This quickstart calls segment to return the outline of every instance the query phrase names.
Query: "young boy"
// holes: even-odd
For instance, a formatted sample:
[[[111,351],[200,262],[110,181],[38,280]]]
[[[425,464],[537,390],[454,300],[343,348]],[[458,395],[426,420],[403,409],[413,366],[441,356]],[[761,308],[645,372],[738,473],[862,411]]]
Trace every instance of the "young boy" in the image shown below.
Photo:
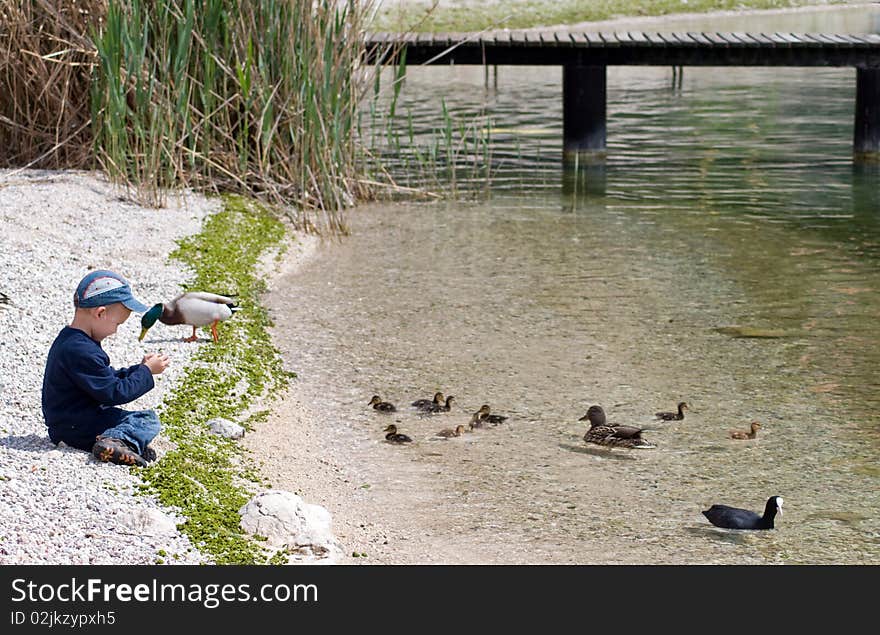
[[[100,460],[119,464],[144,466],[156,458],[155,451],[147,445],[160,431],[160,422],[154,410],[129,411],[116,407],[141,397],[154,387],[153,376],[163,372],[170,362],[167,355],[148,353],[140,364],[117,370],[110,366],[108,356],[99,344],[107,337],[114,334],[132,312],[143,313],[149,308],[134,298],[129,284],[123,277],[111,271],[97,270],[91,272],[81,280],[74,295],[75,314],[72,323],[61,330],[49,350],[42,388],[42,408],[50,438],[54,444],[64,441],[67,445],[91,452]]]

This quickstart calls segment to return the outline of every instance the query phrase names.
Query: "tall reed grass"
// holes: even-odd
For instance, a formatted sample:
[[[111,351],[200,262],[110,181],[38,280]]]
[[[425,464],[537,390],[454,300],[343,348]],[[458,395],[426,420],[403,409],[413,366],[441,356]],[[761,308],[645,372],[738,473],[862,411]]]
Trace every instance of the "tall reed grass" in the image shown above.
[[[404,55],[399,57],[395,67],[386,69],[374,78],[374,95],[361,112],[358,121],[358,133],[368,151],[365,171],[377,173],[377,182],[390,184],[383,192],[395,196],[453,197],[457,198],[484,195],[491,182],[492,166],[491,120],[485,101],[481,107],[451,110],[443,97],[436,105],[437,114],[434,125],[416,124],[409,103],[402,102],[401,91],[408,73]],[[382,76],[389,76],[384,89],[380,87]]]
[[[303,209],[323,212],[301,218],[308,227],[328,226],[332,231],[344,231],[344,222],[338,212],[366,194],[359,179],[354,124],[359,91],[355,74],[365,4],[354,0],[253,0],[247,3],[233,0],[131,0],[123,5],[110,3],[105,24],[93,35],[100,63],[91,98],[98,160],[109,173],[124,182],[142,184],[150,194],[181,183],[209,189],[249,193],[274,202],[296,201]]]

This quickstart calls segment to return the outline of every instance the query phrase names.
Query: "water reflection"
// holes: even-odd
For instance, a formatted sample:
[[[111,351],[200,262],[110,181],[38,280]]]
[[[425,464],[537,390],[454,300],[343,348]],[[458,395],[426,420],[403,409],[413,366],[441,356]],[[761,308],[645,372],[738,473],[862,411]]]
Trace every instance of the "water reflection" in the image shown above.
[[[607,167],[604,161],[590,163],[586,165],[564,165],[562,171],[562,185],[563,209],[573,211],[588,201],[594,202],[605,196],[607,183]]]
[[[880,179],[880,163],[854,163],[853,168],[851,185],[852,189],[852,202],[851,209],[859,224],[876,226],[880,221],[880,189],[877,184]]]

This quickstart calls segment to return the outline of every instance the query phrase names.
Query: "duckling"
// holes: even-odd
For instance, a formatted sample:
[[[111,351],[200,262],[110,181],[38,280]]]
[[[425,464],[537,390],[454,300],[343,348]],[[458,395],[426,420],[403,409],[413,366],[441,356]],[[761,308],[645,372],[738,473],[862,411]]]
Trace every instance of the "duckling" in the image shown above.
[[[403,443],[412,442],[412,439],[408,436],[404,434],[397,432],[397,426],[394,424],[390,424],[385,428],[384,432],[386,432],[385,439],[392,443]]]
[[[442,392],[436,392],[432,400],[426,399],[419,399],[410,404],[420,410],[424,410],[430,407],[435,406],[439,407],[443,405],[444,400],[444,396]]]
[[[451,404],[454,399],[454,396],[448,396],[445,400],[445,405],[441,403],[433,403],[426,407],[421,410],[428,413],[444,412],[448,412],[451,408]]]
[[[497,425],[502,423],[509,417],[505,416],[488,414],[490,413],[490,405],[484,404],[477,412],[481,420]]]
[[[655,413],[655,417],[662,420],[684,420],[684,410],[690,409],[686,402],[680,402],[677,406],[677,412],[659,412]]]
[[[189,342],[196,341],[196,327],[210,325],[213,339],[216,344],[219,340],[217,329],[218,323],[231,317],[239,308],[234,304],[234,300],[228,297],[206,292],[187,292],[165,303],[158,303],[153,306],[142,316],[141,321],[142,330],[138,339],[142,341],[149,329],[158,321],[168,325],[186,324],[191,325],[193,330],[192,335],[183,341]]]
[[[396,412],[396,407],[391,403],[382,401],[378,395],[374,395],[368,405],[371,405],[376,410],[387,413]]]
[[[480,418],[479,411],[473,414],[469,423],[469,429],[472,431],[478,428],[483,428],[487,425],[486,421]]]
[[[448,428],[437,432],[435,436],[443,438],[459,437],[464,432],[465,426],[463,425],[457,425],[454,430]]]
[[[759,422],[753,421],[750,425],[750,432],[738,431],[730,431],[730,438],[735,439],[745,440],[750,439],[755,439],[758,431],[762,426]]]
[[[777,512],[782,515],[783,498],[779,496],[771,496],[767,501],[763,515],[759,515],[753,511],[715,504],[707,510],[701,512],[712,524],[718,527],[733,529],[766,530],[774,528],[774,520]]]
[[[610,424],[606,423],[606,416],[603,409],[599,406],[591,406],[586,413],[579,421],[590,420],[591,428],[586,432],[583,438],[586,443],[591,443],[608,447],[621,447],[637,449],[650,449],[656,447],[641,436],[644,429],[633,426]]]

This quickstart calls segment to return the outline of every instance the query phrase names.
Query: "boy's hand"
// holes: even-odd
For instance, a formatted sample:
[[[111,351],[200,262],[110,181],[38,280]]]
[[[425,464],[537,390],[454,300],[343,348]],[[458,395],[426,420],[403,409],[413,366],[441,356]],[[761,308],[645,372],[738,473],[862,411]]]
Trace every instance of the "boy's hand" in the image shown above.
[[[170,358],[167,354],[147,353],[144,357],[142,363],[147,366],[150,371],[153,375],[161,374],[168,366],[170,362]]]

